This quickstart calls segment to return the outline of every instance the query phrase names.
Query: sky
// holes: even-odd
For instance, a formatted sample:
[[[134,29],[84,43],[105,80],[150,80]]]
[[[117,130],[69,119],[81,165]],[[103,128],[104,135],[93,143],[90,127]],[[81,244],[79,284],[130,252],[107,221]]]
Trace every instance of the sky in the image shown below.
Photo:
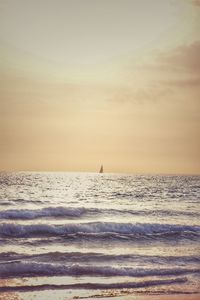
[[[102,163],[106,172],[186,174],[200,174],[200,38],[199,34],[200,22],[200,0],[19,0],[0,0],[0,171],[75,171],[98,172]]]

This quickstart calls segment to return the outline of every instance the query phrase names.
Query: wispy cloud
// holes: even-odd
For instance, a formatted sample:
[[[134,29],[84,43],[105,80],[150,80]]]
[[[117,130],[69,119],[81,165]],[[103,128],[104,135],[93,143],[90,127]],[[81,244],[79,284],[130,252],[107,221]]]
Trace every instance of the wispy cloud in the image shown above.
[[[200,8],[200,0],[192,0],[191,3],[196,6],[199,6]]]
[[[197,98],[198,90],[200,94],[200,62],[199,58],[200,48],[200,41],[196,41],[193,43],[179,46],[170,50],[157,53],[149,60],[149,62],[138,65],[133,65],[127,69],[126,83],[124,87],[118,88],[116,96],[115,92],[115,101],[123,103],[139,103],[161,101],[169,101],[169,99],[174,99],[175,94],[177,98],[182,99],[185,97],[183,90],[187,89],[187,93],[190,93],[193,98]]]
[[[187,88],[189,87],[193,88],[197,88],[195,87],[199,88],[200,86],[200,78],[190,78],[186,79],[180,79],[168,80],[164,80],[160,82],[164,85],[180,87],[185,88],[183,87]]]
[[[158,78],[158,82],[163,86],[169,86],[173,89],[178,88],[181,95],[182,91],[181,88],[185,88],[190,89],[191,95],[193,94],[194,90],[200,90],[200,61],[199,57],[200,49],[200,41],[197,41],[189,45],[183,45],[176,48],[166,53],[159,54],[156,60],[154,67],[159,69],[158,73],[160,74],[160,78]]]
[[[166,53],[162,53],[158,55],[157,59],[157,63],[159,67],[166,68],[169,70],[169,68],[174,71],[174,70],[187,72],[194,73],[200,75],[200,61],[199,57],[200,49],[200,41],[197,41],[189,45],[183,45],[176,48]]]

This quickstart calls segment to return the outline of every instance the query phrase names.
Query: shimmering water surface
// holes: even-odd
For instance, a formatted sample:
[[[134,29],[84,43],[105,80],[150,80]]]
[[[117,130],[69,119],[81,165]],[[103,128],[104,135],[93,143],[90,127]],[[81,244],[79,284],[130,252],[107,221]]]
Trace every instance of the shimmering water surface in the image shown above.
[[[12,292],[20,299],[30,299],[31,295],[45,300],[45,293],[52,292],[46,296],[55,299],[73,299],[73,297],[82,297],[99,293],[107,293],[110,289],[120,295],[128,293],[141,294],[200,293],[200,205],[200,176],[158,176],[79,173],[35,173],[20,172],[16,173],[0,173],[0,292],[4,295]]]

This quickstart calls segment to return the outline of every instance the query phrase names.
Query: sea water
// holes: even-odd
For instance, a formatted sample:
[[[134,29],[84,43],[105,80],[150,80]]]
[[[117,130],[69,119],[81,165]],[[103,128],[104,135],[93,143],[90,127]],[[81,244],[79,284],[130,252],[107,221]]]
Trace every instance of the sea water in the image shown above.
[[[107,174],[83,173],[49,173],[23,172],[9,173],[1,172],[0,177],[0,293],[7,300],[12,293],[19,299],[47,299],[76,299],[84,297],[107,296],[122,296],[127,294],[138,295],[183,293],[192,294],[200,292],[200,176],[179,176]]]

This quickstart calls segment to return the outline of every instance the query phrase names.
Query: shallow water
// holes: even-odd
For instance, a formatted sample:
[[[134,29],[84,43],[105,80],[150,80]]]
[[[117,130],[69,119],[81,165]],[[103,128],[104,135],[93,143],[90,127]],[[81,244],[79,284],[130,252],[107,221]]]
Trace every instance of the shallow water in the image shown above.
[[[80,297],[96,291],[104,291],[111,290],[119,293],[126,292],[147,294],[158,293],[165,295],[178,292],[195,293],[200,293],[200,243],[200,176],[157,176],[79,173],[35,173],[19,172],[17,173],[0,173],[0,290],[2,294],[12,292],[21,299],[29,299],[31,293],[36,293],[38,299],[49,290],[53,291],[48,298],[57,293],[61,299],[66,299],[66,292],[70,300],[75,296]]]

